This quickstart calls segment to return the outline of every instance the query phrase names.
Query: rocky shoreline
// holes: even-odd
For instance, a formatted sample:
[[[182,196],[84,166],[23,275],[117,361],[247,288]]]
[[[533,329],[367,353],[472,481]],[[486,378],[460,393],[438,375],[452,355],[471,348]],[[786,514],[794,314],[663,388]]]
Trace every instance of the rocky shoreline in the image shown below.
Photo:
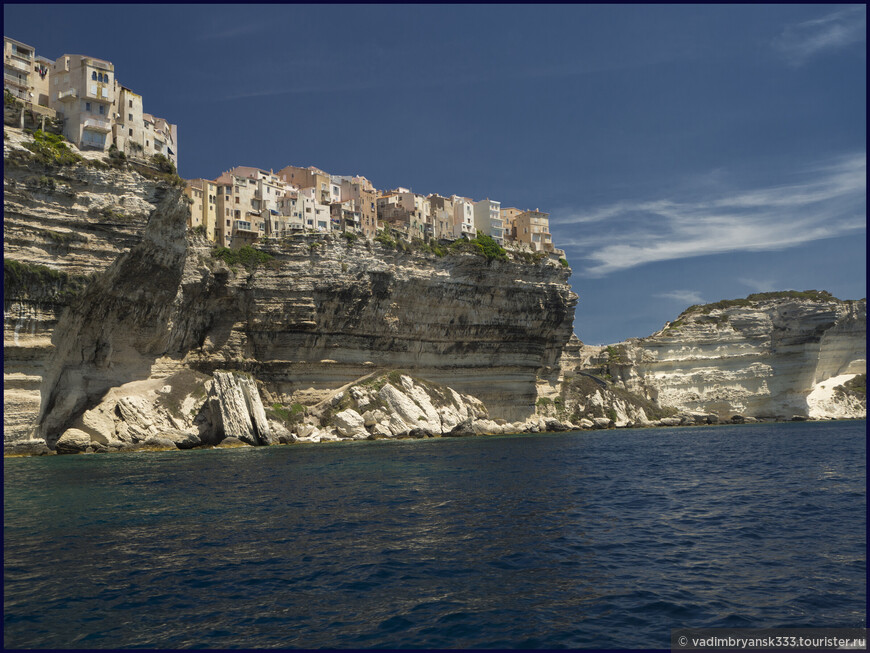
[[[713,413],[684,413],[642,423],[615,423],[610,418],[581,419],[579,425],[551,417],[533,416],[524,422],[511,423],[501,419],[488,419],[483,408],[475,415],[471,411],[448,430],[438,432],[427,427],[408,428],[396,425],[404,422],[399,413],[386,414],[379,409],[365,411],[361,414],[351,407],[333,414],[332,426],[317,425],[314,418],[304,420],[291,430],[272,420],[266,419],[263,430],[253,432],[241,426],[243,418],[229,431],[237,434],[214,438],[201,438],[194,433],[177,430],[159,430],[140,439],[118,440],[100,440],[79,429],[69,429],[52,451],[42,439],[22,440],[6,444],[3,457],[162,451],[290,445],[389,439],[398,440],[595,431],[614,429],[636,429],[714,426],[815,421],[846,421],[847,418],[808,418],[799,414],[787,419],[776,417],[759,418],[737,415],[728,420],[721,420]],[[348,394],[337,393],[330,406],[335,409]],[[388,384],[384,384],[394,396],[406,394]],[[460,413],[448,414],[447,424]],[[478,401],[475,407],[483,407]]]

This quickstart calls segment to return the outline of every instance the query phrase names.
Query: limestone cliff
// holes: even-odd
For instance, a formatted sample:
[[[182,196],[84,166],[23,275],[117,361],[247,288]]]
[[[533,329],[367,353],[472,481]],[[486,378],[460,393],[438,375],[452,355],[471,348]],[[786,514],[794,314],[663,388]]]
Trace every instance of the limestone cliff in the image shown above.
[[[58,288],[23,284],[6,307],[7,344],[18,334],[18,352],[6,360],[5,376],[26,387],[28,403],[7,390],[7,439],[21,440],[36,421],[37,434],[53,446],[69,428],[92,434],[80,420],[118,389],[145,382],[149,402],[184,371],[210,378],[220,369],[250,373],[269,403],[315,405],[337,388],[378,370],[402,369],[417,378],[481,399],[491,417],[521,421],[534,413],[539,386],[556,384],[561,350],[571,334],[576,298],[566,282],[571,271],[554,259],[490,259],[457,250],[440,257],[426,247],[392,246],[333,235],[298,237],[264,247],[259,261],[232,265],[215,256],[211,245],[185,229],[189,207],[177,188],[161,181],[138,179],[136,171],[84,165],[40,166],[23,154],[5,183],[14,186],[6,201],[7,258],[23,263],[23,276],[44,274],[41,263],[58,275]],[[50,228],[70,234],[65,251],[54,251],[50,235],[41,240],[29,232]],[[36,176],[45,192],[22,191],[27,176]],[[136,206],[136,223],[117,216],[122,207]],[[74,182],[81,184],[67,200],[57,195]],[[172,430],[163,417],[150,424],[160,431]],[[24,320],[41,309],[40,323]]]
[[[684,411],[712,412],[724,419],[737,415],[770,418],[810,417],[815,418],[850,418],[866,416],[866,400],[833,389],[866,371],[866,300],[841,301],[824,292],[804,291],[755,294],[748,298],[692,307],[652,336],[603,347],[584,346],[572,351],[566,364],[597,371],[628,390],[664,405]]]

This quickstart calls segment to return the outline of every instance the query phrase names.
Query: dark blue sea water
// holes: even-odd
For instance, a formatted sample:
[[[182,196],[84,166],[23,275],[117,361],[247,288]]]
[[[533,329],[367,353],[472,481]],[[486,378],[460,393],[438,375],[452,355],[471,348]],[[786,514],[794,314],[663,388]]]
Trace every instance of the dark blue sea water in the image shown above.
[[[341,443],[267,448],[5,459],[4,646],[9,647],[306,647],[533,647],[669,647],[669,630],[679,627],[866,627],[866,454],[864,421],[616,431],[459,439]]]

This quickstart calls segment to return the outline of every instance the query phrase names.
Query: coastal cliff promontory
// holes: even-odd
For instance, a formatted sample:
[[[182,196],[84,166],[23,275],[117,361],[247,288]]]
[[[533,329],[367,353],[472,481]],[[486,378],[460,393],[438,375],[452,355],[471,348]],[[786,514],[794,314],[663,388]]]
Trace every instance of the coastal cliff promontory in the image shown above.
[[[54,447],[58,439],[111,394],[138,382],[158,390],[180,379],[199,387],[202,405],[217,372],[227,371],[250,375],[269,410],[279,413],[297,404],[312,407],[334,395],[336,389],[380,371],[398,370],[428,387],[446,387],[483,404],[477,417],[521,421],[533,415],[540,387],[550,387],[557,381],[562,347],[571,335],[576,297],[566,282],[571,270],[553,257],[505,256],[491,259],[470,247],[434,248],[421,243],[368,241],[345,234],[307,234],[259,247],[252,259],[234,260],[188,228],[189,204],[172,180],[145,177],[123,165],[116,170],[100,162],[73,161],[58,165],[42,162],[23,151],[19,143],[6,141],[6,151],[16,162],[6,174],[7,284],[5,315],[7,344],[18,348],[6,360],[6,442],[36,437]],[[31,230],[60,233],[66,247],[55,246],[58,237]]]
[[[744,298],[691,307],[652,336],[601,347],[583,346],[572,350],[566,365],[608,376],[616,385],[662,405],[688,412],[711,413],[725,420],[737,415],[758,418],[862,418],[866,416],[866,398],[860,388],[861,375],[866,375],[866,300],[840,300],[823,291],[786,291],[754,294]]]

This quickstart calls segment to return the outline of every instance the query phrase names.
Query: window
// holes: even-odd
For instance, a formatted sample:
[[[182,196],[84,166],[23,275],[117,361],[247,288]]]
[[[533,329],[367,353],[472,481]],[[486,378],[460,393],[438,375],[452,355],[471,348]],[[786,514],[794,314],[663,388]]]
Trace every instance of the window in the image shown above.
[[[99,108],[99,112],[101,115],[105,114],[105,107],[104,105],[100,105]]]
[[[92,71],[92,80],[96,81],[98,79],[96,71]]]
[[[133,106],[133,101],[131,100],[129,100],[129,107],[132,108]]]
[[[235,198],[235,203],[238,204],[240,203],[240,199],[237,195]]]
[[[146,140],[146,147],[149,147],[150,145],[150,144],[148,140]]]
[[[133,114],[131,113],[129,114],[128,115],[128,120],[131,121],[133,120]]]
[[[133,130],[131,127],[129,130],[129,136],[133,137]]]

